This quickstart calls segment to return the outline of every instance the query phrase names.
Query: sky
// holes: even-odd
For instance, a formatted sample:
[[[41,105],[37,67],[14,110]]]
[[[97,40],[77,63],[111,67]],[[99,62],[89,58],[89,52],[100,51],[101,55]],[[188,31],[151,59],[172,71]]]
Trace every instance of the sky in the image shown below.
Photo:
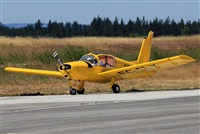
[[[159,19],[165,20],[169,16],[171,21],[173,19],[178,22],[182,17],[184,21],[192,20],[190,21],[197,21],[200,17],[200,0],[0,0],[0,20],[3,24],[16,23],[35,23],[39,19],[44,23],[48,23],[49,20],[54,21],[66,23],[64,22],[72,22],[76,21],[81,24],[90,24],[94,17],[101,16],[99,17],[104,18],[108,17],[112,22],[116,16],[119,20],[123,19],[126,24],[129,19],[134,20],[138,17],[142,19],[144,15],[146,20],[153,20],[157,17]]]

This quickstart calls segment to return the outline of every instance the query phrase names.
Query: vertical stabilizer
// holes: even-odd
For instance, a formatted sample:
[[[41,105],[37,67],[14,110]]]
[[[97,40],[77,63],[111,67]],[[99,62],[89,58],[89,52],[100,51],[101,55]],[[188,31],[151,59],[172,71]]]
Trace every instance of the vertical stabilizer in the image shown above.
[[[150,31],[147,38],[144,38],[142,44],[138,57],[137,62],[140,63],[148,62],[150,60],[151,46],[153,36],[153,32],[151,31]]]

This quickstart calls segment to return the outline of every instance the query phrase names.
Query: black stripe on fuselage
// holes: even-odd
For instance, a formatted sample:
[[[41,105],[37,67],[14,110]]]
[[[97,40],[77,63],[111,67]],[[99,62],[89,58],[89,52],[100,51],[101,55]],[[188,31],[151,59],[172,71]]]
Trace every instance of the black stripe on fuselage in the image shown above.
[[[88,66],[88,68],[93,68],[92,64],[86,61],[84,61]]]

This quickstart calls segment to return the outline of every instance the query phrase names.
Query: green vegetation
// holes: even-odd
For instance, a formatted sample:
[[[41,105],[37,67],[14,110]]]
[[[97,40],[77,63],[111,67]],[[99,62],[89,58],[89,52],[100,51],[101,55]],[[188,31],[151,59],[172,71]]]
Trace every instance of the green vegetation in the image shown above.
[[[3,65],[10,63],[15,64],[21,64],[28,63],[32,62],[38,64],[40,63],[46,65],[50,65],[55,63],[55,60],[52,55],[54,51],[52,50],[45,51],[41,53],[36,51],[31,51],[31,54],[26,52],[26,50],[25,49],[21,49],[16,52],[8,52],[11,54],[7,55],[2,55],[0,58],[0,64]],[[64,48],[57,50],[61,58],[62,56],[63,61],[67,61],[65,62],[79,60],[81,56],[89,52],[87,48],[79,47],[81,46],[75,46],[69,45],[66,47],[62,47]],[[8,47],[6,48],[10,50],[16,49],[12,46]]]
[[[16,64],[23,64],[32,62],[33,63],[38,64],[51,65],[56,63],[56,62],[52,55],[54,51],[53,50],[49,50],[41,53],[34,51],[31,52],[31,55],[28,53],[23,49],[21,49],[20,52],[13,52],[8,55],[2,55],[0,58],[0,63],[1,65],[5,65],[9,63]],[[152,60],[160,59],[177,55],[184,54],[192,57],[197,60],[200,60],[200,47],[192,47],[188,49],[181,49],[180,51],[174,50],[161,50],[157,47],[155,46],[152,48],[151,59]],[[62,60],[66,62],[70,61],[74,61],[79,60],[81,56],[87,53],[89,53],[89,50],[86,48],[79,46],[75,46],[69,45],[65,47],[62,47],[64,48],[58,50],[59,55],[62,59]],[[112,52],[110,53],[120,58],[131,61],[132,60],[136,60],[139,52],[139,50],[135,50],[135,51],[124,54],[123,52]],[[8,49],[13,49],[12,47]]]
[[[66,94],[67,80],[63,78],[50,77],[6,72],[3,69],[8,66],[53,70],[57,70],[58,64],[56,60],[52,56],[53,52],[57,51],[64,62],[74,61],[79,60],[82,55],[94,51],[110,53],[120,58],[131,61],[137,59],[142,40],[141,38],[137,39],[134,39],[135,44],[133,46],[133,42],[132,38],[127,38],[123,41],[122,38],[85,38],[81,37],[79,38],[59,39],[57,41],[65,44],[56,44],[54,39],[51,43],[52,38],[37,39],[27,38],[22,39],[20,38],[2,38],[0,54],[0,72],[1,76],[0,85],[0,96],[14,95],[35,94],[39,93],[42,94]],[[199,65],[200,57],[199,36],[184,36],[182,37],[164,37],[154,38],[153,43],[151,56],[151,60],[153,60],[184,54],[195,58],[197,62],[169,70],[164,70],[160,72],[152,78],[136,79],[119,82],[124,92],[134,90],[154,90],[191,89],[200,88],[199,79],[200,78]],[[90,83],[86,83],[86,93],[107,92],[111,91],[106,83],[99,86]],[[27,45],[19,45],[23,42],[29,42],[31,39],[31,43]],[[72,43],[64,42],[71,39]],[[122,39],[122,42],[118,41]]]
[[[196,47],[195,45],[195,47],[187,48],[187,49],[185,48],[178,51],[176,50],[160,50],[158,47],[154,46],[153,45],[151,56],[151,60],[161,59],[163,58],[179,55],[183,55],[181,54],[187,55],[199,61],[200,59],[200,47]]]

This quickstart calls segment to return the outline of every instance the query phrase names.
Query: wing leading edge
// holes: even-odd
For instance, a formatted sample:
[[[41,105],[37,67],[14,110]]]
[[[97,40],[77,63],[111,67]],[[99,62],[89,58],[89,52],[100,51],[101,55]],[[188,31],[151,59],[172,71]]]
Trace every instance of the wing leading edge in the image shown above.
[[[7,67],[6,66],[5,71],[12,72],[16,72],[30,74],[44,75],[49,76],[53,76],[62,77],[63,75],[58,71],[43,70],[32,69],[20,68],[11,67]]]
[[[121,76],[129,74],[129,73],[134,74],[134,73],[138,75],[139,74],[141,73],[142,74],[154,71],[159,70],[165,69],[182,65],[187,64],[187,63],[195,61],[196,60],[188,56],[184,55],[178,55],[180,56],[169,57],[171,58],[166,58],[149,62],[138,64],[132,66],[116,69],[99,73],[98,76],[106,77]]]

